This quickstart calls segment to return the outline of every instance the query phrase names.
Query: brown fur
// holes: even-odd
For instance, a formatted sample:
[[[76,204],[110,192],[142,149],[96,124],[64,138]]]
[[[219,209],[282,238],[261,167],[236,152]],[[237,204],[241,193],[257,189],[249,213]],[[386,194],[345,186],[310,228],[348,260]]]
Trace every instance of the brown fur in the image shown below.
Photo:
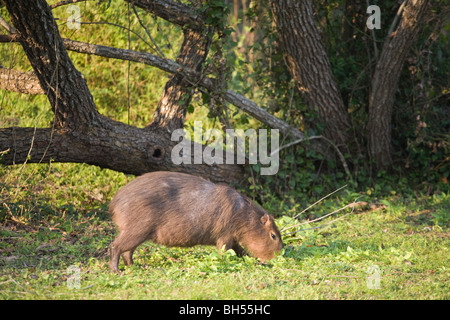
[[[219,250],[225,245],[225,250],[232,249],[240,256],[245,254],[243,247],[252,255],[264,261],[274,258],[276,252],[280,251],[283,246],[280,233],[272,218],[260,207],[228,186],[214,184],[201,178],[187,174],[171,172],[155,172],[142,175],[119,190],[111,202],[109,208],[113,219],[120,233],[111,245],[111,256],[110,269],[118,272],[119,257],[122,256],[126,265],[131,265],[133,251],[142,243],[147,240],[160,244],[168,246],[190,247],[196,245],[216,245]]]

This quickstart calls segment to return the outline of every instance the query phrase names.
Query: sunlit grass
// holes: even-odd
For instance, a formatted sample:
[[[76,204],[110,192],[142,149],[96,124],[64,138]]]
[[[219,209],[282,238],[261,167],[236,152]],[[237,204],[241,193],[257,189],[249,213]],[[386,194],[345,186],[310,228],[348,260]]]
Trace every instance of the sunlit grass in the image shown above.
[[[145,243],[135,252],[135,265],[128,267],[120,265],[123,275],[112,274],[108,267],[109,258],[108,247],[116,232],[107,212],[107,204],[116,191],[133,177],[87,165],[54,164],[50,165],[27,165],[19,175],[19,167],[2,168],[1,182],[0,231],[0,298],[5,299],[449,299],[449,237],[448,224],[439,224],[439,218],[448,212],[449,195],[443,194],[428,198],[406,199],[399,197],[386,197],[381,204],[359,208],[350,215],[324,228],[300,232],[295,240],[288,241],[283,255],[264,266],[251,257],[239,258],[231,250],[221,255],[213,247],[171,248]],[[322,202],[311,210],[311,214],[327,208],[344,206],[353,195],[349,193]],[[79,288],[67,287],[74,275],[69,270],[70,265],[79,268]],[[370,288],[371,268],[375,266],[379,272],[379,289]],[[299,213],[300,207],[276,219],[280,225],[288,221],[287,216]]]

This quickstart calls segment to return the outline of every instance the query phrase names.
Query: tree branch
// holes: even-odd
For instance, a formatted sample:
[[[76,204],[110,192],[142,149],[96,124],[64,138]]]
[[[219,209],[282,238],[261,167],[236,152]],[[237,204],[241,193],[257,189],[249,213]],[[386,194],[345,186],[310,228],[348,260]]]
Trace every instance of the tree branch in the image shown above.
[[[90,164],[130,174],[140,175],[146,172],[157,171],[178,171],[206,177],[216,182],[236,182],[241,180],[243,176],[243,165],[226,165],[186,164],[176,165],[172,163],[170,141],[165,140],[154,131],[137,128],[103,117],[103,122],[101,126],[96,126],[89,135],[69,134],[49,128],[0,128],[0,150],[3,164],[9,165],[23,163],[69,162]],[[191,163],[194,163],[194,153],[191,153]]]
[[[407,0],[404,0],[400,6],[397,12],[395,17],[392,22],[387,34],[389,38],[392,34],[401,16],[403,10],[406,4]]]
[[[0,16],[0,25],[7,31],[11,34],[17,33],[16,32],[15,28],[8,24],[4,18]]]
[[[199,12],[192,8],[181,3],[179,3],[169,0],[125,0],[125,1],[137,6],[162,18],[174,24],[181,26],[186,26],[191,29],[202,30],[205,26],[204,24],[205,18],[204,14]]]
[[[190,103],[197,83],[177,72],[166,84],[162,95],[160,99],[153,117],[153,121],[149,126],[158,126],[164,128],[169,133],[176,129],[183,127],[187,107]],[[184,70],[190,69],[195,73],[200,75],[210,47],[212,35],[211,29],[206,27],[206,30],[200,32],[192,29],[185,30],[184,35],[184,39],[177,57],[176,63]]]
[[[208,77],[204,77],[201,73],[188,69],[184,68],[172,60],[159,57],[148,53],[99,45],[76,41],[68,39],[62,39],[67,50],[87,54],[91,54],[104,57],[125,60],[147,64],[173,74],[179,73],[191,81],[213,92],[215,91],[215,87],[214,80]],[[232,104],[252,116],[256,119],[266,124],[273,129],[278,129],[283,133],[291,136],[297,139],[304,139],[307,137],[299,130],[291,126],[282,120],[269,113],[247,98],[231,90],[227,90],[223,96],[224,100]],[[14,39],[10,37],[3,40],[8,41],[18,41],[18,39]]]
[[[6,68],[0,67],[0,89],[34,95],[37,94],[45,94],[36,75],[32,72],[26,73]]]
[[[57,8],[58,7],[66,5],[81,2],[85,2],[89,0],[64,0],[66,1],[61,1],[57,3],[50,5],[50,8],[53,9]]]

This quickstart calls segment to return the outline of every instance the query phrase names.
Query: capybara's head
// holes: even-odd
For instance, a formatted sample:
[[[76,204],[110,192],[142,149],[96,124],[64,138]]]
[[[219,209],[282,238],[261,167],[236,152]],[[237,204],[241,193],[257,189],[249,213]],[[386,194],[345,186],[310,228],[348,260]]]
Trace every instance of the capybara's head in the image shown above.
[[[256,210],[250,214],[253,216],[248,225],[247,232],[243,233],[240,242],[251,255],[256,258],[259,258],[261,262],[273,259],[276,253],[280,252],[284,245],[282,241],[280,232],[275,223],[272,217],[270,217],[262,208],[254,208]]]

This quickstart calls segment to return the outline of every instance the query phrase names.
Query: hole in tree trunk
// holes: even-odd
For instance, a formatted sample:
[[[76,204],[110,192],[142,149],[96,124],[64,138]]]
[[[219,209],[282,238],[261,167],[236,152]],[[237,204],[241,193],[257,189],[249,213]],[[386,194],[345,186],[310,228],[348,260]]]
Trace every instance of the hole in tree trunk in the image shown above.
[[[151,160],[155,161],[159,161],[163,160],[165,152],[163,147],[162,147],[158,145],[151,147],[148,153],[150,157]]]

